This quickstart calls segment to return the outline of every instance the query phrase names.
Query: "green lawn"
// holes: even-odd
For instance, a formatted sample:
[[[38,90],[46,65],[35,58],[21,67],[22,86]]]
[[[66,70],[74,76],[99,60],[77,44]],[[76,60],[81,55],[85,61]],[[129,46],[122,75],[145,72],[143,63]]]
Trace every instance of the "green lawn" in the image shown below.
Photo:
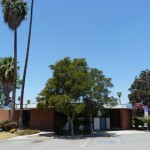
[[[28,129],[24,130],[18,131],[14,133],[6,132],[0,132],[0,140],[4,140],[17,136],[29,135],[38,133],[41,131],[37,130],[33,130]]]
[[[17,135],[7,132],[0,132],[0,140],[5,140],[13,137]]]

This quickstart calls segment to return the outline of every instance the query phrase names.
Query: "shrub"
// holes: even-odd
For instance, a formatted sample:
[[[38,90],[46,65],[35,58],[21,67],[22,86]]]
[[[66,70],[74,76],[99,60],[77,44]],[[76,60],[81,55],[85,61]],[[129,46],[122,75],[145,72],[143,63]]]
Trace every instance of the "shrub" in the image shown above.
[[[15,133],[16,129],[12,129],[11,128],[10,133]]]
[[[0,129],[4,130],[4,125],[10,122],[11,121],[7,120],[0,123]]]
[[[150,128],[150,118],[147,118],[145,119],[148,126],[148,131]]]
[[[132,125],[136,127],[137,129],[140,125],[141,126],[143,127],[145,122],[145,118],[133,118],[132,121]]]
[[[23,130],[19,132],[16,132],[16,135],[22,136],[23,135],[28,135],[35,134],[40,132],[41,131],[37,130],[25,129],[27,130]]]
[[[139,120],[136,118],[135,117],[132,121],[132,125],[136,127],[137,129],[139,125]]]
[[[143,128],[145,122],[146,122],[145,118],[141,117],[143,118],[139,118],[139,126],[140,124]]]
[[[4,125],[4,130],[6,131],[10,131],[12,129],[16,128],[17,130],[18,124],[17,122],[10,122]]]
[[[147,121],[148,127],[148,131],[150,128],[150,119],[148,119]]]

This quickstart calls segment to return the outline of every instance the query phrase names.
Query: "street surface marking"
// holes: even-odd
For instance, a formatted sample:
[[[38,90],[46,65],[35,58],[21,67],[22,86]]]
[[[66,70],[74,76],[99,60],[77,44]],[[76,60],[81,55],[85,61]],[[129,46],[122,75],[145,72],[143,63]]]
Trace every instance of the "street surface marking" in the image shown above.
[[[86,146],[87,142],[86,142],[80,147],[83,148]]]
[[[120,136],[119,136],[121,143],[124,144],[125,143],[122,137]]]
[[[41,150],[46,148],[50,146],[48,145],[52,145],[56,143],[56,139],[54,140],[52,141],[54,142],[47,143],[43,145],[32,149],[33,150]]]
[[[111,140],[97,140],[97,143],[104,144],[115,144],[115,141]]]

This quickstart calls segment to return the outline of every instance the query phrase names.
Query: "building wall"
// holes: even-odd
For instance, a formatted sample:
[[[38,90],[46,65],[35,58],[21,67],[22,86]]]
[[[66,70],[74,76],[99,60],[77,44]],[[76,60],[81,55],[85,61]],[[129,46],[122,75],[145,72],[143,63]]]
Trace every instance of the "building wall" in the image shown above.
[[[131,109],[111,109],[111,129],[117,129],[126,130],[131,129],[132,114]]]
[[[35,109],[31,109],[30,112],[29,124],[30,124],[29,128],[44,130],[53,130],[54,114],[54,113],[53,109],[50,109],[44,112],[37,112],[37,110]],[[119,128],[123,130],[131,129],[131,127],[132,113],[130,109],[123,109],[113,110],[112,108],[111,113],[111,125],[110,123],[111,129]],[[7,120],[9,120],[10,114],[10,110],[6,110],[0,109],[0,122]],[[15,115],[15,121],[19,122],[19,110],[16,110]],[[117,125],[119,125],[118,122],[120,122],[120,127]]]
[[[10,112],[10,110],[8,110],[0,109],[0,122],[4,121],[9,120]]]
[[[30,128],[38,129],[43,130],[53,130],[54,112],[53,109],[50,109],[44,112],[37,112],[37,110],[35,109],[31,109],[30,112]]]
[[[121,129],[121,120],[120,109],[111,109],[110,111],[111,125],[111,129],[115,129],[113,130],[117,129]]]
[[[126,130],[131,129],[132,113],[130,109],[120,109],[120,112],[121,116],[120,114],[121,118],[121,128],[122,130]]]
[[[20,110],[16,110],[15,113],[14,121],[18,122],[19,124],[19,120]]]

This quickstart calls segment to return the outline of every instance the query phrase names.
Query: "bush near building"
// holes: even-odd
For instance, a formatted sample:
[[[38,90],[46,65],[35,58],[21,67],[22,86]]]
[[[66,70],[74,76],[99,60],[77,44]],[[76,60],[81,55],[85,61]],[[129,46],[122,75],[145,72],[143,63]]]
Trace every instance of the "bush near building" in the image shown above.
[[[143,128],[146,122],[147,126],[148,124],[148,129],[150,129],[150,118],[138,117],[140,118],[133,118],[132,121],[132,126],[138,129],[140,129],[142,127]]]
[[[18,123],[16,122],[10,122],[4,125],[4,130],[6,131],[10,131],[12,129],[17,129],[18,127]]]
[[[11,121],[7,120],[0,123],[0,128],[3,132],[4,130],[4,125],[10,122]]]

